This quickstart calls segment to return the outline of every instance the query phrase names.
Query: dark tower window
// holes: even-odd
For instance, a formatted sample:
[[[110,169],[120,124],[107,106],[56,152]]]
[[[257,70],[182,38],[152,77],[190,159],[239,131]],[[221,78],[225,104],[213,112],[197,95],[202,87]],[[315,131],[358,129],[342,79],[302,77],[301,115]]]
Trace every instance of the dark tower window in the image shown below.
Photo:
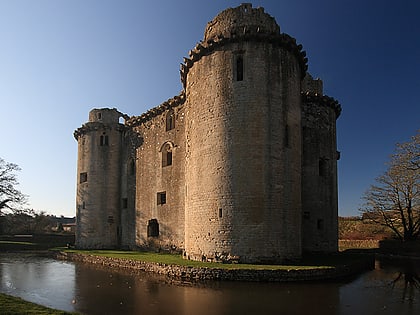
[[[157,195],[157,205],[161,205],[166,204],[166,192],[158,192]]]
[[[109,144],[109,140],[108,135],[101,135],[100,138],[100,146],[108,146]]]
[[[102,113],[98,113],[97,116],[98,120],[101,120],[102,118]]]
[[[284,131],[284,147],[289,147],[290,145],[290,136],[289,127],[290,126],[286,125]]]
[[[219,208],[219,214],[218,212],[219,218],[222,218],[223,212],[222,213],[222,208]]]
[[[319,230],[323,230],[324,226],[324,222],[323,219],[318,219],[317,222],[317,229]]]
[[[320,158],[319,161],[319,176],[324,177],[327,175],[327,159],[323,158]]]
[[[135,175],[135,163],[134,159],[130,159],[129,163],[128,164],[128,169],[129,167],[128,174],[131,175]]]
[[[150,237],[158,237],[159,235],[159,225],[157,219],[152,219],[148,221],[147,232],[147,236]]]
[[[168,143],[166,144],[165,144],[162,150],[162,167],[168,166],[172,165],[172,151],[171,147],[169,143]]]
[[[87,174],[86,172],[82,172],[81,174],[80,172],[80,176],[79,179],[80,183],[88,182],[87,181]]]
[[[236,81],[243,81],[243,70],[244,72],[243,58],[242,56],[238,56],[236,60]]]
[[[123,198],[122,201],[122,207],[123,209],[127,209],[128,207],[128,198]]]
[[[167,131],[171,130],[175,128],[175,115],[173,110],[171,110],[167,113],[166,118],[166,131]]]

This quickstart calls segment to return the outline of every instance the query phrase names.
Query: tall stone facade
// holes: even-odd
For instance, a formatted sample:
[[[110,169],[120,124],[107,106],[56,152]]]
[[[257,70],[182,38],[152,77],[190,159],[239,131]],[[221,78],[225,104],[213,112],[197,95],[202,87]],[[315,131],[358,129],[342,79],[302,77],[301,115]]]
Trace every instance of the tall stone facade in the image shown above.
[[[281,32],[275,20],[261,8],[254,8],[248,3],[235,8],[225,10],[208,23],[203,40],[190,51],[180,70],[183,90],[180,94],[139,116],[128,117],[113,109],[93,109],[88,122],[74,132],[78,143],[77,232],[76,245],[81,248],[141,247],[180,250],[186,259],[220,261],[233,260],[243,262],[277,262],[300,258],[303,251],[337,251],[337,175],[336,122],[342,107],[333,99],[322,94],[322,81],[312,79],[308,73],[305,53],[292,37]],[[119,123],[120,116],[124,118],[124,124]]]

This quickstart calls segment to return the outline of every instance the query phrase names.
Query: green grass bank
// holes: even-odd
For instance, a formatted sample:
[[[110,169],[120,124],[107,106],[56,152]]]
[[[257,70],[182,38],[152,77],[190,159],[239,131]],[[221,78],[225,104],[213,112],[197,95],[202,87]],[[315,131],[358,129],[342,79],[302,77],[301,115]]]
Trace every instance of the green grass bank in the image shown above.
[[[0,314],[5,315],[20,315],[24,314],[31,315],[69,315],[73,314],[74,315],[78,313],[71,313],[63,311],[53,309],[49,308],[33,303],[29,302],[17,297],[15,297],[0,293]]]

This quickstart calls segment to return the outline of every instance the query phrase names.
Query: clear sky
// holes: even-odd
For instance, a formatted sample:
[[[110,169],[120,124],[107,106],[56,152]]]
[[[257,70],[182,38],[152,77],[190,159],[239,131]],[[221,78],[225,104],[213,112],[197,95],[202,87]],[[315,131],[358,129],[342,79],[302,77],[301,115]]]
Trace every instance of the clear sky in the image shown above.
[[[179,93],[182,89],[179,77],[179,63],[202,38],[206,23],[227,7],[237,7],[243,1],[151,0],[0,0],[0,157],[21,167],[22,171],[18,173],[19,189],[29,196],[29,206],[36,210],[58,215],[75,216],[75,202],[77,145],[72,132],[88,120],[88,112],[93,108],[114,107],[129,115],[138,115]],[[341,103],[343,110],[337,123],[338,147],[342,154],[339,163],[339,215],[357,215],[363,193],[385,169],[385,163],[394,149],[394,143],[407,141],[420,127],[420,0],[259,0],[251,3],[255,7],[261,6],[276,19],[281,31],[295,37],[307,52],[310,73],[324,81],[324,92]]]

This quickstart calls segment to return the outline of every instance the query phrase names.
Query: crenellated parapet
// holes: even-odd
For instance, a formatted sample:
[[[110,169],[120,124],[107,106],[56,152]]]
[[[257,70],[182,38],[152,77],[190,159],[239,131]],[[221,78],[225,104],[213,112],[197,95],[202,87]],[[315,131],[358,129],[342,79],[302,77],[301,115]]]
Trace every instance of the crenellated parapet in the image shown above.
[[[243,4],[235,9],[228,9],[219,14],[214,20],[208,23],[205,33],[204,40],[197,44],[193,49],[189,51],[189,58],[184,57],[183,63],[181,63],[180,69],[181,81],[185,90],[187,75],[192,66],[203,57],[224,46],[232,43],[245,42],[264,42],[269,43],[276,47],[282,48],[288,51],[295,56],[298,61],[300,66],[301,78],[304,78],[308,67],[307,64],[306,52],[302,50],[303,46],[301,44],[297,44],[296,39],[284,33],[280,33],[280,28],[272,17],[264,12],[264,8],[252,8],[252,4]]]
[[[341,106],[339,102],[333,98],[328,96],[310,92],[303,92],[301,93],[302,97],[302,101],[305,103],[313,103],[331,108],[335,111],[336,117],[337,119],[340,115],[342,110]]]
[[[133,116],[126,120],[125,123],[126,126],[133,127],[141,124],[148,121],[153,118],[161,114],[167,110],[184,104],[186,99],[184,90],[179,95],[172,98],[155,107],[151,109],[139,116]]]

